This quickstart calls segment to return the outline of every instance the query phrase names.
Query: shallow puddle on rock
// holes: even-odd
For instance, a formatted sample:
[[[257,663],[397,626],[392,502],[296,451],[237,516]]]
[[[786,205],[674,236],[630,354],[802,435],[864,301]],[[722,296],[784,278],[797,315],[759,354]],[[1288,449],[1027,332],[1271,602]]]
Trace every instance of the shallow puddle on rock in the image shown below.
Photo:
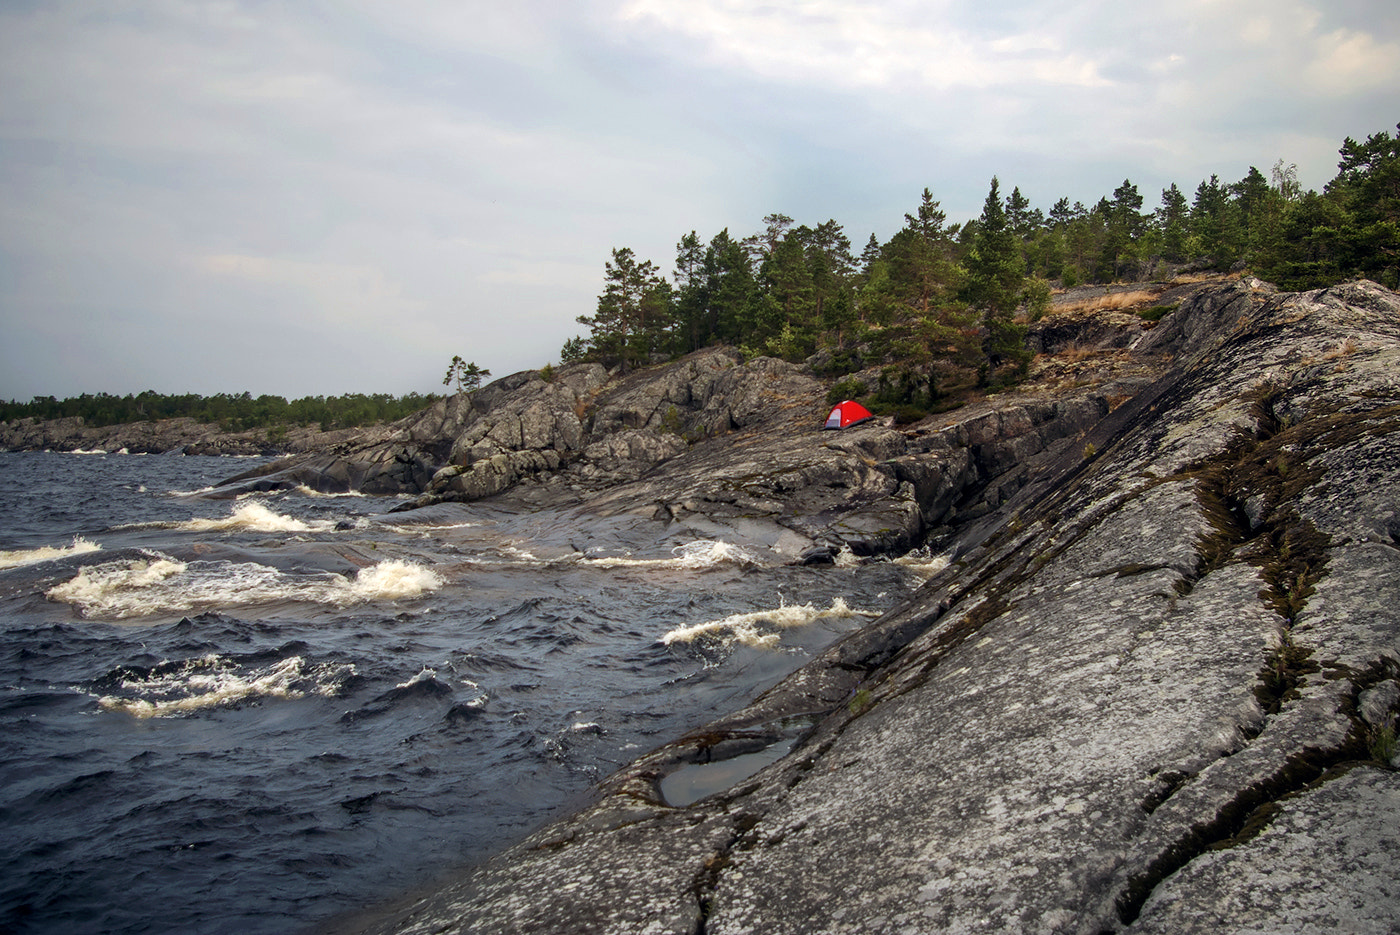
[[[688,765],[669,774],[660,782],[660,791],[665,802],[674,807],[684,807],[706,797],[728,789],[758,772],[764,767],[778,760],[792,748],[798,738],[794,737],[779,741],[761,750],[736,756],[717,762]]]

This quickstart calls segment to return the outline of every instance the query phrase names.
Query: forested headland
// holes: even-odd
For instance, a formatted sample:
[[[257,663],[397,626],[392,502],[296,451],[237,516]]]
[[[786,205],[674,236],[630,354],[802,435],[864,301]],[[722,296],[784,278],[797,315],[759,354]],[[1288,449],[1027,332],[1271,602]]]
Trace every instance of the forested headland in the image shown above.
[[[37,397],[26,403],[0,401],[0,422],[32,417],[40,421],[81,417],[86,425],[99,427],[182,417],[220,426],[224,431],[244,431],[250,429],[294,425],[319,425],[324,430],[364,426],[390,422],[419,411],[438,399],[437,395],[412,393],[401,396],[353,394],[338,396],[308,396],[289,401],[283,397],[268,395],[252,396],[249,392],[203,396],[195,394],[168,395],[147,391],[135,395],[87,394],[72,398]]]
[[[693,231],[680,238],[671,275],[626,247],[612,249],[595,313],[578,317],[589,333],[568,340],[560,353],[564,361],[587,359],[631,367],[721,343],[792,361],[811,360],[820,372],[835,378],[874,366],[883,367],[876,403],[928,408],[951,389],[1012,383],[1024,373],[1031,356],[1026,344],[1027,326],[1048,311],[1055,288],[1169,277],[1183,271],[1247,271],[1288,290],[1304,290],[1362,277],[1400,288],[1400,123],[1393,137],[1387,130],[1341,144],[1337,175],[1322,191],[1301,191],[1296,166],[1279,159],[1268,176],[1253,166],[1240,181],[1202,180],[1190,198],[1175,182],[1161,192],[1159,205],[1144,211],[1144,196],[1129,179],[1091,206],[1062,197],[1044,212],[994,176],[980,217],[952,225],[928,188],[895,234],[882,244],[873,234],[858,255],[837,220],[807,226],[779,213],[766,216],[763,231],[736,239],[726,228],[705,242]]]

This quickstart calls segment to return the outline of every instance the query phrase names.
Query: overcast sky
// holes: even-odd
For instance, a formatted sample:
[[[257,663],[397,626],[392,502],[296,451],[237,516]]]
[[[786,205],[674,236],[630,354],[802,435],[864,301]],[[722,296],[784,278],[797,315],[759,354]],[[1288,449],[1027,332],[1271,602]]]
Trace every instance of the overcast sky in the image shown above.
[[[739,0],[287,0],[5,0],[0,7],[0,399],[110,392],[318,394],[436,392],[454,353],[500,375],[549,363],[594,307],[611,247],[628,246],[670,272],[681,235],[751,234],[772,211],[811,225],[835,218],[856,246],[894,234],[927,185],[954,221],[977,216],[993,173],[1045,211],[1061,196],[1091,204],[1130,178],[1153,209],[1171,181],[1188,193],[1213,172],[1228,183],[1283,159],[1297,164],[1303,187],[1320,189],[1334,174],[1341,140],[1391,130],[1400,118],[1400,4],[1385,0],[1176,0],[1172,3],[792,0],[762,3]]]

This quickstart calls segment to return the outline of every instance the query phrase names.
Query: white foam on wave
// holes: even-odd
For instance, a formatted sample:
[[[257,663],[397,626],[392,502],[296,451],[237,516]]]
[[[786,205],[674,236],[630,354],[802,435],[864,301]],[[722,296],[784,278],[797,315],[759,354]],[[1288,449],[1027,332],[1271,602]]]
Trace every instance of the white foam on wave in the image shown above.
[[[171,490],[167,492],[168,496],[179,498],[195,498],[215,491],[217,488],[211,485],[193,490],[184,491],[180,490]]]
[[[244,532],[289,533],[327,531],[334,528],[334,522],[329,520],[305,521],[276,512],[259,501],[239,501],[228,516],[220,518],[195,518],[180,522],[139,523],[115,527],[119,529],[167,529],[190,532]]]
[[[350,599],[346,603],[367,602],[377,600],[397,600],[414,598],[441,588],[445,582],[441,576],[428,567],[400,560],[388,560],[360,570],[354,579],[347,582],[346,593]]]
[[[819,608],[811,603],[789,606],[784,602],[776,609],[730,615],[722,619],[678,628],[667,633],[661,640],[664,644],[691,643],[701,638],[716,640],[725,645],[739,644],[760,648],[776,648],[781,639],[781,630],[806,625],[820,619],[866,617],[877,617],[876,613],[852,609],[842,597],[834,597],[829,608]]]
[[[377,601],[413,599],[442,587],[444,580],[427,567],[395,559],[361,569],[353,579],[327,572],[311,574],[290,574],[262,564],[219,561],[181,562],[155,553],[149,559],[106,563],[85,567],[73,578],[45,592],[49,600],[70,604],[89,619],[123,619],[196,610],[236,607],[289,601],[343,606]]]
[[[404,689],[412,687],[418,684],[431,682],[436,680],[437,674],[436,670],[425,665],[421,670],[409,679],[395,685],[395,689]]]
[[[244,531],[267,532],[305,532],[333,528],[334,524],[329,521],[308,522],[278,513],[257,501],[239,502],[228,517],[217,519],[196,518],[180,524],[175,528],[192,531]]]
[[[160,674],[123,679],[117,688],[125,695],[106,695],[97,700],[104,709],[124,712],[140,718],[180,715],[260,699],[298,699],[311,693],[331,697],[355,670],[354,665],[336,663],[310,664],[303,656],[293,656],[267,666],[248,668],[217,654],[209,654]]]
[[[34,549],[6,551],[0,551],[0,568],[10,568],[99,551],[103,546],[85,539],[81,536],[76,536],[68,546],[54,547],[41,547]]]
[[[436,524],[427,523],[419,524],[383,524],[382,528],[399,535],[410,536],[416,536],[420,538],[426,538],[443,531],[479,527],[484,523],[464,521],[465,522]]]
[[[906,568],[918,575],[922,580],[926,580],[946,568],[950,560],[950,554],[942,554],[934,555],[928,548],[920,548],[909,552],[892,561]]]
[[[503,545],[496,550],[506,561],[502,564],[516,564],[536,566],[548,565],[548,561],[539,557],[527,550],[511,545]],[[489,559],[481,558],[476,560],[482,564],[493,564]]]
[[[358,491],[328,492],[318,491],[304,484],[300,484],[293,488],[294,492],[300,495],[312,498],[364,498],[366,495]]]
[[[639,559],[626,556],[613,556],[583,559],[584,563],[600,567],[664,567],[690,569],[701,569],[715,567],[726,563],[743,565],[760,564],[759,556],[747,548],[721,541],[697,540],[674,547],[671,558]]]

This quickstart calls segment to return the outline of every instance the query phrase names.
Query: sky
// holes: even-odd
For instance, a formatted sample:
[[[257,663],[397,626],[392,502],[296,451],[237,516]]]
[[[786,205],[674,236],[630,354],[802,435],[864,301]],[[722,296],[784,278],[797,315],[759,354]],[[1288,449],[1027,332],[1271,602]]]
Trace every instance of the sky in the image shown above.
[[[928,187],[953,222],[978,216],[993,174],[1045,212],[1061,196],[1090,205],[1131,179],[1150,210],[1173,181],[1188,195],[1213,173],[1226,183],[1291,162],[1304,188],[1320,189],[1334,176],[1341,141],[1390,130],[1400,121],[1400,5],[1388,0],[1175,0],[1171,3],[857,0],[489,0],[0,0],[0,399],[106,393],[264,393],[286,396],[437,392],[454,354],[502,376],[556,362],[580,315],[593,314],[612,248],[626,247],[670,273],[683,234],[748,236],[774,211],[812,226],[834,218],[859,250],[872,235],[887,240]]]

